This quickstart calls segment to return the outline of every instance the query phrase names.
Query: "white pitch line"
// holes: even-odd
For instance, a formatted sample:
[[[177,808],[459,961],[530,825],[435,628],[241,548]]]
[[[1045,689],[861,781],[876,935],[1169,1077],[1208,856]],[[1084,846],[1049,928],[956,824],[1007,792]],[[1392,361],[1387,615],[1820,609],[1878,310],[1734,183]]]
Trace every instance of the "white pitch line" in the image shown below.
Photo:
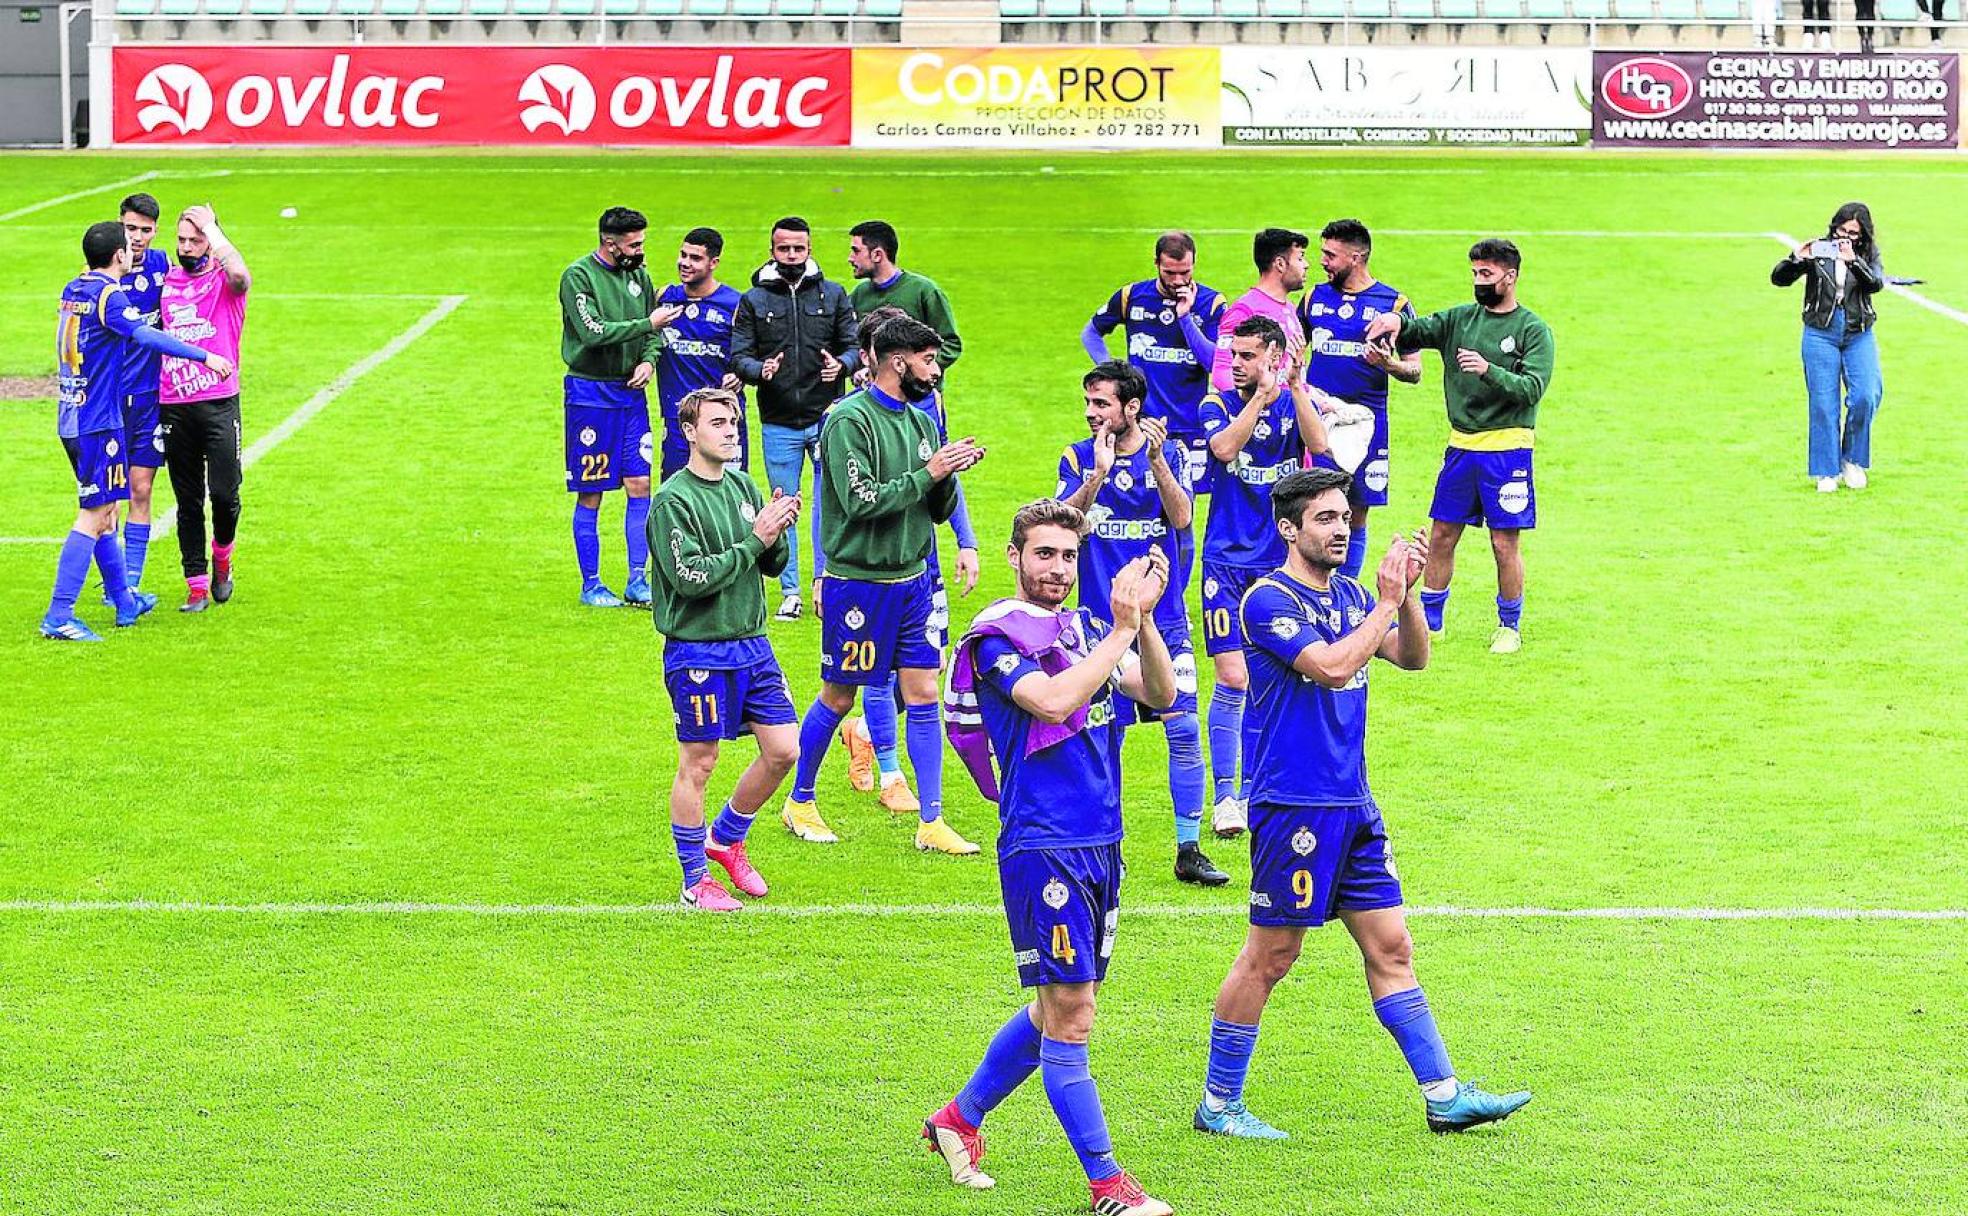
[[[399,335],[346,370],[304,402],[278,424],[247,447],[241,457],[241,470],[249,468],[329,405],[368,373],[394,357],[469,299],[464,295],[448,295]],[[174,526],[178,512],[174,505],[157,516],[151,535],[160,537]]]
[[[679,904],[500,904],[461,902],[382,901],[259,903],[180,901],[0,900],[0,914],[154,914],[288,917],[297,916],[447,916],[486,918],[659,918],[688,913]],[[1432,919],[1517,920],[1691,921],[1950,922],[1968,921],[1968,909],[1913,909],[1809,907],[1736,908],[1720,907],[1469,907],[1448,905],[1410,907],[1408,915]],[[749,905],[743,916],[798,919],[841,917],[896,918],[903,917],[978,918],[1002,916],[1002,907],[990,903],[927,905],[850,903],[814,905]],[[1148,919],[1241,918],[1242,904],[1122,906],[1123,917]]]
[[[88,188],[28,205],[0,215],[0,222],[7,222],[72,201],[98,194],[134,186],[157,178],[161,175],[156,170],[123,180]]]
[[[1933,300],[1902,285],[1888,282],[1885,289],[1906,299],[1927,310],[1964,326],[1968,326],[1968,314]],[[1777,232],[1768,232],[1763,234],[1784,245],[1787,249],[1795,250],[1803,243],[1788,234]]]

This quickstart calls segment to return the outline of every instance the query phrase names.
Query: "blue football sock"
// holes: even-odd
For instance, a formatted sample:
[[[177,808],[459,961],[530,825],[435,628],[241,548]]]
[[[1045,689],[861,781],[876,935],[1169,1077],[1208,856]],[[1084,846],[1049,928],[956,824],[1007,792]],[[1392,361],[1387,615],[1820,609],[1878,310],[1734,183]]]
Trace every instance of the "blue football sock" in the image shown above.
[[[728,800],[711,826],[710,837],[713,843],[726,847],[745,840],[753,824],[756,813],[744,814],[736,811]]]
[[[1007,1097],[1039,1067],[1041,1035],[1027,1008],[1021,1007],[993,1037],[973,1075],[956,1097],[955,1102],[961,1116],[974,1127],[980,1126],[987,1115]]]
[[[1495,599],[1500,625],[1514,629],[1519,628],[1523,605],[1523,598],[1507,599],[1500,596]]]
[[[573,513],[573,542],[584,589],[599,584],[600,545],[598,535],[598,508],[586,507],[576,503]]]
[[[1235,1023],[1213,1018],[1211,1030],[1205,1089],[1207,1097],[1225,1105],[1241,1100],[1247,1075],[1259,1034],[1259,1026]]]
[[[650,498],[630,496],[626,502],[624,529],[628,556],[629,577],[647,577],[649,553],[646,527],[650,508]]]
[[[73,618],[76,603],[85,584],[97,539],[79,531],[71,531],[65,540],[59,556],[51,601],[44,621],[51,626],[62,624]]]
[[[707,863],[705,855],[706,829],[703,825],[688,827],[672,824],[672,832],[676,850],[683,874],[683,886],[687,889],[694,886],[707,875]]]
[[[880,773],[884,776],[900,773],[897,685],[896,679],[892,678],[886,685],[870,685],[863,689],[863,713],[870,741],[874,748]]]
[[[921,805],[920,818],[923,823],[932,822],[941,817],[943,808],[942,777],[944,739],[938,703],[906,706],[905,745],[917,780],[917,795]]]
[[[1421,987],[1390,994],[1372,1003],[1375,1014],[1393,1037],[1400,1048],[1418,1084],[1425,1086],[1454,1078],[1454,1070]]]
[[[1208,712],[1208,726],[1211,770],[1214,781],[1214,796],[1217,801],[1238,795],[1237,774],[1246,691],[1219,683],[1213,687]]]
[[[150,523],[128,522],[124,529],[124,546],[127,583],[133,593],[139,590],[147,555],[147,548],[151,530]]]
[[[1420,594],[1420,598],[1428,628],[1433,632],[1442,631],[1446,605],[1450,594],[1449,588],[1438,591],[1427,588],[1425,584]]]
[[[1122,1171],[1114,1158],[1112,1144],[1095,1082],[1090,1075],[1087,1045],[1042,1038],[1039,1051],[1042,1083],[1056,1115],[1089,1180],[1097,1181],[1118,1175]]]
[[[813,800],[818,771],[843,718],[817,698],[803,717],[799,739],[799,751],[791,796],[795,801],[808,802]]]
[[[128,584],[121,543],[116,533],[112,531],[105,533],[96,539],[93,551],[94,560],[102,575],[106,595],[120,608],[129,609],[133,598]]]
[[[1348,577],[1357,579],[1361,574],[1368,549],[1368,534],[1364,527],[1351,529],[1345,558],[1338,572]]]
[[[1168,754],[1168,775],[1174,813],[1175,833],[1178,844],[1196,843],[1200,839],[1201,823],[1207,796],[1207,780],[1200,725],[1195,713],[1184,713],[1164,721]]]

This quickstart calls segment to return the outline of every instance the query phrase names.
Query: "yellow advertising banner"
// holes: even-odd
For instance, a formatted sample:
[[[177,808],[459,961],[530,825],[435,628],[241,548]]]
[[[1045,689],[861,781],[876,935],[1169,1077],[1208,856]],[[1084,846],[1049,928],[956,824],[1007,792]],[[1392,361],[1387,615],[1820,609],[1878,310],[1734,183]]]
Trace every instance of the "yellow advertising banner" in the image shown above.
[[[1219,50],[1213,47],[1040,47],[998,46],[954,48],[863,47],[853,51],[853,145],[865,147],[979,147],[1024,148],[1221,146]]]

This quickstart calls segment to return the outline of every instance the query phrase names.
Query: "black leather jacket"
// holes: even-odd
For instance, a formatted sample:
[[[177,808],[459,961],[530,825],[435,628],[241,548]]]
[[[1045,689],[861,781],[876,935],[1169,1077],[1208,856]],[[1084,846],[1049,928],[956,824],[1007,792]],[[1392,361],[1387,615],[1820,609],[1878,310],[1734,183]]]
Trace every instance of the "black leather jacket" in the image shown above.
[[[1805,325],[1821,329],[1831,326],[1833,313],[1840,307],[1834,258],[1805,258],[1792,254],[1776,264],[1771,273],[1771,282],[1778,287],[1787,287],[1802,277],[1806,282],[1802,318]],[[1877,320],[1871,297],[1885,286],[1885,277],[1878,253],[1874,251],[1869,258],[1856,258],[1847,264],[1848,286],[1844,303],[1846,333],[1857,333],[1870,329]]]
[[[859,364],[856,336],[857,316],[844,287],[824,277],[817,264],[810,260],[798,284],[787,284],[770,261],[757,272],[734,315],[730,367],[743,381],[756,387],[761,422],[804,429],[818,422],[831,404],[852,387],[851,374]],[[831,382],[820,380],[823,348],[843,364],[841,375]],[[763,363],[777,353],[785,356],[773,379],[763,378]]]

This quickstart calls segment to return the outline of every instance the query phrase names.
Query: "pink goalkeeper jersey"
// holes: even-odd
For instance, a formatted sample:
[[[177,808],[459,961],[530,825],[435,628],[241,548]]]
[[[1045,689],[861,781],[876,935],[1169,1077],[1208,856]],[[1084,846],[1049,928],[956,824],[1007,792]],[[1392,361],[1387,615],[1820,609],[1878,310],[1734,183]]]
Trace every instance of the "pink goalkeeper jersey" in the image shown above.
[[[1211,386],[1219,392],[1231,391],[1233,387],[1230,375],[1231,343],[1236,325],[1253,316],[1267,317],[1277,322],[1291,341],[1302,342],[1304,338],[1303,327],[1290,300],[1279,301],[1254,286],[1225,308],[1219,323],[1219,336],[1211,371]]]
[[[221,266],[214,260],[203,273],[193,274],[175,266],[165,276],[161,301],[160,326],[170,335],[206,351],[224,356],[237,367],[246,309],[246,292],[234,290]],[[201,363],[166,356],[162,360],[159,394],[162,404],[185,403],[226,398],[239,393],[239,373],[223,380]]]

